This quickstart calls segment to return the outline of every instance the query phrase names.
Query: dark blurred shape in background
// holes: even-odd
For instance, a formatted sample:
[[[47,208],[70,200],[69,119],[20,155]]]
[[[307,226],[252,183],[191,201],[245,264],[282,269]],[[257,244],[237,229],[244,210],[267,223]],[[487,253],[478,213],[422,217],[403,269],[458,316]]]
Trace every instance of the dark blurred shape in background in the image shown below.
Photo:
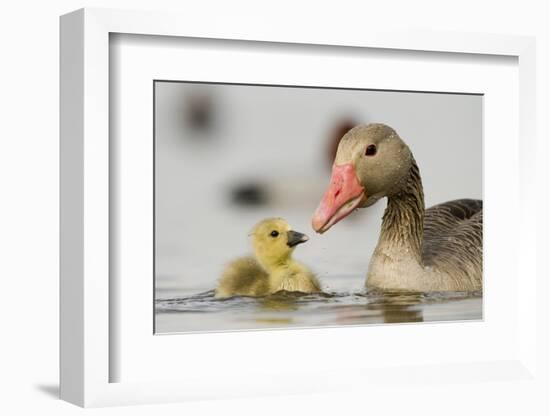
[[[327,150],[327,163],[330,169],[331,168],[336,154],[339,143],[341,139],[345,134],[359,123],[349,118],[344,118],[336,124],[330,133],[328,137]]]
[[[184,102],[184,119],[185,127],[189,130],[196,133],[209,133],[214,128],[215,116],[215,99],[209,94],[201,92],[197,92],[190,95]],[[205,135],[199,137],[206,138],[213,137],[210,135]],[[199,136],[191,135],[190,137],[198,138]]]
[[[268,190],[264,183],[258,182],[246,182],[236,185],[231,191],[231,200],[234,204],[242,206],[259,206],[267,204],[269,200]]]

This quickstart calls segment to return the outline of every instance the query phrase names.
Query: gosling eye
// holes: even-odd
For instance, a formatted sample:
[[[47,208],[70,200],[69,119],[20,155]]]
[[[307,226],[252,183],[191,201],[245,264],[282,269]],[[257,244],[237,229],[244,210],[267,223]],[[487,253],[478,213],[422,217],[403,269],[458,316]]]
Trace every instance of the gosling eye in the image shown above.
[[[275,238],[279,236],[279,232],[275,230],[274,230],[270,233],[271,237]]]
[[[372,144],[371,144],[367,146],[365,153],[366,156],[374,156],[377,152],[377,150],[376,145]]]

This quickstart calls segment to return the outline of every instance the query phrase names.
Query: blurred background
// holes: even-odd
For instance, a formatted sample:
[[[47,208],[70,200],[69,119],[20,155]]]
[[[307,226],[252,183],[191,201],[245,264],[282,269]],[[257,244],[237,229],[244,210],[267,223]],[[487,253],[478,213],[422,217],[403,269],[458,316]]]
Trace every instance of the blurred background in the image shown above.
[[[255,223],[268,216],[285,217],[295,230],[307,233],[311,241],[295,249],[295,258],[307,264],[316,272],[327,290],[360,290],[364,285],[368,264],[379,234],[379,228],[386,201],[380,201],[373,207],[355,212],[321,237],[311,230],[310,219],[329,181],[332,160],[340,137],[358,123],[381,122],[391,125],[409,145],[420,167],[427,206],[457,198],[482,198],[482,96],[473,95],[215,84],[156,81],[155,86],[155,282],[157,299],[186,296],[214,288],[224,265],[234,258],[251,252],[248,234]]]

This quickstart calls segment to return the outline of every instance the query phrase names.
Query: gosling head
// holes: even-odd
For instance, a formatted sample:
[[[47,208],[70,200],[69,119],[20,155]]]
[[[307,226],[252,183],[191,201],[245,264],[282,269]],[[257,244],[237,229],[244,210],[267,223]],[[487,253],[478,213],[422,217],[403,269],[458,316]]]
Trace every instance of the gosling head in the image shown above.
[[[386,196],[390,196],[400,190],[412,165],[413,157],[408,147],[391,127],[379,123],[356,126],[344,135],[339,144],[332,170],[332,175],[329,186],[312,218],[312,226],[316,232],[323,233],[356,209],[372,205],[379,199]]]
[[[296,246],[309,240],[309,238],[304,234],[298,232],[291,229],[290,225],[283,218],[268,218],[258,223],[253,229],[251,233],[252,239],[252,243],[257,259],[264,267],[269,268],[283,263],[290,258],[292,253]]]

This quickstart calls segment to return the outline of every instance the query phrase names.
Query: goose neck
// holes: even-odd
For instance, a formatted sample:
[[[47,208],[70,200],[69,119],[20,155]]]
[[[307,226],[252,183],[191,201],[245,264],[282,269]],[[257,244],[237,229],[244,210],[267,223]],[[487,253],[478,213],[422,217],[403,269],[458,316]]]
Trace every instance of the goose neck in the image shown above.
[[[383,217],[381,234],[379,239],[378,248],[382,248],[386,251],[398,252],[401,255],[414,257],[420,264],[422,260],[422,246],[423,236],[424,214],[425,209],[424,202],[423,189],[419,169],[416,163],[413,159],[410,171],[398,191],[388,197],[388,203]]]

